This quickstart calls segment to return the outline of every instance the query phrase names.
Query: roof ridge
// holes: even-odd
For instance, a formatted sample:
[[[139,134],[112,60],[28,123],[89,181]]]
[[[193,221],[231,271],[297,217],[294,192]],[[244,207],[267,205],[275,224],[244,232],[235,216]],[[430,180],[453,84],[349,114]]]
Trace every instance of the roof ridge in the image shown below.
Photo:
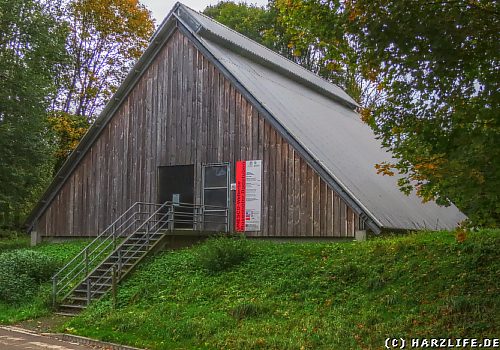
[[[178,2],[182,6],[183,6],[192,11],[195,12],[216,24],[224,27],[237,35],[245,40],[249,40],[263,48],[269,52],[282,58],[290,62],[299,67],[303,70],[313,74],[318,77],[327,82],[338,87],[338,85],[334,84],[315,73],[305,68],[299,64],[280,54],[260,43],[223,24],[206,15],[202,11],[197,11],[182,3]],[[223,38],[224,39],[233,42],[236,46],[242,47],[229,39]],[[213,33],[218,36],[220,35]]]
[[[309,70],[290,59],[276,52],[262,44],[254,40],[249,38],[235,30],[221,23],[206,15],[202,11],[197,11],[178,1],[173,11],[174,13],[180,7],[197,14],[214,24],[222,27],[235,34],[244,41],[248,41],[264,49],[273,56],[275,56],[290,63],[295,67],[298,68],[307,75],[311,75],[333,87],[342,91],[350,98],[354,101],[354,104],[350,101],[341,96],[336,97],[355,107],[353,108],[359,107],[354,99],[350,96],[338,85]],[[306,80],[322,89],[326,89],[322,87],[307,77],[303,77],[294,72],[259,54],[253,50],[249,49],[226,37],[224,37],[206,27],[195,18],[193,18],[201,27],[215,36],[238,47],[252,55],[256,56],[271,65],[279,68],[302,80]],[[196,32],[199,32],[199,29],[195,29]],[[329,92],[335,95],[335,93]]]

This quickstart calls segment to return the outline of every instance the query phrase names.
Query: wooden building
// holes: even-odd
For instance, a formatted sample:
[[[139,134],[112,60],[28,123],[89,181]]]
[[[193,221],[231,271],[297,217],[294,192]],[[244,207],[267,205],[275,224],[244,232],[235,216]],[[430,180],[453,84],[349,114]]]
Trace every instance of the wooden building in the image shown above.
[[[161,202],[170,200],[200,204],[213,203],[228,206],[230,231],[235,230],[235,195],[237,161],[255,161],[261,174],[256,226],[245,233],[250,237],[352,237],[357,229],[364,228],[377,232],[387,229],[453,228],[466,217],[453,206],[442,208],[431,202],[424,204],[415,195],[405,196],[397,189],[397,179],[376,174],[374,163],[391,160],[391,155],[382,149],[369,127],[363,124],[356,112],[357,104],[341,89],[232,30],[178,3],[161,25],[151,40],[151,44],[89,131],[58,173],[27,221],[29,229],[44,237],[95,236],[136,201]]]

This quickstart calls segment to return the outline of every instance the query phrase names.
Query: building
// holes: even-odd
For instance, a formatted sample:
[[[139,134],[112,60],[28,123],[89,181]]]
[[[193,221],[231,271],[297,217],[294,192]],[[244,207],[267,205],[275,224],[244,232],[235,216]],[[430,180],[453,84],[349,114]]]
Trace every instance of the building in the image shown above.
[[[432,202],[424,203],[413,194],[406,196],[398,190],[396,177],[377,175],[374,164],[391,160],[391,155],[382,149],[370,128],[362,122],[356,112],[357,104],[341,89],[279,55],[178,2],[154,35],[148,48],[76,149],[63,166],[27,220],[30,230],[40,237],[96,236],[136,201],[161,203],[168,200],[205,205],[228,206],[229,231],[242,230],[251,237],[352,237],[358,229],[367,229],[377,233],[384,230],[451,229],[466,218],[455,206],[441,207]],[[244,194],[243,183],[248,186]]]

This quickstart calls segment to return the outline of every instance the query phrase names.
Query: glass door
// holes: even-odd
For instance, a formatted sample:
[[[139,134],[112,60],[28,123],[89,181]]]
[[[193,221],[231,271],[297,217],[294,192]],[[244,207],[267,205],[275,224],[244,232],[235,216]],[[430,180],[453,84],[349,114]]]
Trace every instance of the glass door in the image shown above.
[[[205,231],[224,232],[228,232],[228,209],[230,200],[229,181],[229,163],[220,163],[218,164],[209,164],[203,165],[202,177],[203,189],[202,201],[203,205],[203,222]]]

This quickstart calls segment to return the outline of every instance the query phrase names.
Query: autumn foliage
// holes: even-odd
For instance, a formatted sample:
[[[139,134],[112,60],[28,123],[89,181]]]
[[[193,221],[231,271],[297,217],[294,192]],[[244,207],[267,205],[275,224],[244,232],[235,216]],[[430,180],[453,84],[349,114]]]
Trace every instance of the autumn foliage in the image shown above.
[[[89,125],[87,119],[81,116],[77,116],[63,112],[54,112],[53,114],[49,115],[48,120],[50,126],[54,133],[56,146],[55,151],[56,165],[55,169],[59,169],[69,155],[76,147],[81,139],[88,129]]]
[[[494,1],[449,1],[415,2],[375,0],[320,1],[316,0],[277,0],[272,3],[279,11],[279,18],[293,35],[292,45],[321,47],[326,70],[344,70],[343,79],[352,76],[359,84],[350,84],[348,79],[343,85],[352,96],[357,92],[351,88],[367,82],[368,89],[359,91],[362,119],[370,124],[382,142],[398,159],[393,163],[376,164],[374,170],[386,175],[403,174],[398,184],[404,192],[416,191],[424,201],[434,199],[440,204],[447,205],[452,202],[468,215],[470,225],[500,227],[500,120],[499,116],[500,90],[498,75],[500,44],[498,39],[499,5]],[[366,93],[380,92],[376,100],[367,98]],[[340,64],[331,64],[327,59]]]
[[[46,187],[51,177],[78,143],[90,124],[102,109],[146,47],[155,27],[149,11],[136,0],[0,0],[0,226],[19,226]]]
[[[128,72],[147,46],[149,37],[153,34],[154,24],[149,11],[136,0],[72,0],[66,6],[68,15],[67,19],[70,29],[70,33],[67,40],[67,50],[72,60],[61,82],[60,90],[56,103],[57,109],[67,113],[86,117],[89,121],[93,120],[116,90]]]

